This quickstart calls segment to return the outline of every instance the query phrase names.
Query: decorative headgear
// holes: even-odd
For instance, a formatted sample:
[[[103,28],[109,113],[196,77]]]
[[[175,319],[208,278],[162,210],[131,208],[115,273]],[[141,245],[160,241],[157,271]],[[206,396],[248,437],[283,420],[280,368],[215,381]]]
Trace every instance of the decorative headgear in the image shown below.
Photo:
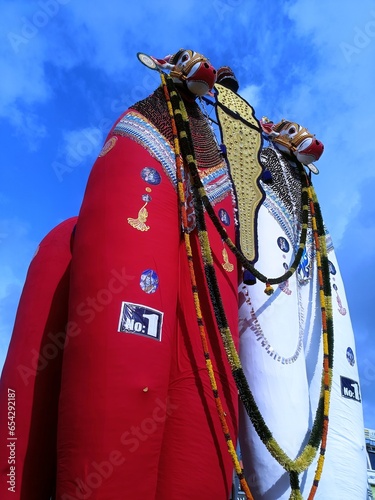
[[[168,55],[163,59],[158,59],[142,53],[137,54],[140,61],[148,67],[152,69],[165,69],[170,70],[170,75],[175,83],[183,83],[190,92],[197,96],[203,96],[213,87],[216,81],[216,70],[205,56],[191,50],[181,49],[173,55]]]

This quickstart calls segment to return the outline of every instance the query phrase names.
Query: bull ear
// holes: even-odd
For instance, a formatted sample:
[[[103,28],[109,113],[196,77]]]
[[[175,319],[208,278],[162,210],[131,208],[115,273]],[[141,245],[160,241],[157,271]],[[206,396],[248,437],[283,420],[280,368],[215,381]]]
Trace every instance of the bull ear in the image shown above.
[[[140,52],[137,53],[137,58],[138,58],[140,62],[149,68],[155,70],[153,69],[157,69],[157,65],[155,59],[152,57]]]
[[[171,56],[166,56],[166,58],[164,59],[158,59],[140,52],[138,52],[137,55],[139,61],[150,69],[156,70],[165,69],[169,69],[169,70],[173,69],[174,65],[170,64],[168,61]]]
[[[313,173],[317,175],[318,173],[319,175],[319,170],[315,165],[314,163],[310,163],[305,166]]]
[[[170,54],[166,56],[165,56],[163,60],[164,61],[170,63],[172,63],[172,61],[171,61],[173,57],[173,56],[174,55]]]

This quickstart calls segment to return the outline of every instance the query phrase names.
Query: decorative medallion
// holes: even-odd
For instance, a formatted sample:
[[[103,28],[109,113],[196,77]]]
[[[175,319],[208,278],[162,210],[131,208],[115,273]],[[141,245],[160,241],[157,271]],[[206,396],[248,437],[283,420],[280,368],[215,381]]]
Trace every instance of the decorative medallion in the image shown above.
[[[231,221],[228,213],[225,209],[221,208],[218,212],[219,219],[220,219],[222,223],[226,226],[229,226]]]
[[[288,253],[290,248],[290,246],[286,238],[282,237],[278,237],[277,239],[277,243],[280,249],[281,250],[286,253]]]
[[[101,157],[105,156],[109,151],[113,149],[114,145],[115,146],[118,139],[116,136],[114,136],[110,138],[104,145],[98,156]]]
[[[354,353],[351,347],[348,347],[346,352],[346,356],[347,360],[351,366],[354,366],[355,364],[355,358]]]
[[[154,185],[159,185],[161,181],[161,177],[159,173],[155,168],[149,167],[144,167],[141,172],[141,176],[143,180],[149,184]]]
[[[142,290],[146,293],[150,294],[155,293],[159,285],[159,278],[157,274],[154,270],[150,269],[148,269],[144,271],[143,272],[140,279],[140,286]]]

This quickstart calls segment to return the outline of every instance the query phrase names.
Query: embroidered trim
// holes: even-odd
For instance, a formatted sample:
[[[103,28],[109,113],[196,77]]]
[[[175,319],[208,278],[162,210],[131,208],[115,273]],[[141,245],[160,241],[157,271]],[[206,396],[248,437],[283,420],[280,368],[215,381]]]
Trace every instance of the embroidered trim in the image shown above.
[[[232,184],[225,164],[223,161],[223,166],[207,175],[206,176],[202,175],[202,171],[200,171],[200,176],[207,195],[212,205],[214,205],[222,200],[230,193],[232,188]]]
[[[122,136],[129,137],[145,148],[156,160],[160,162],[166,174],[170,179],[175,189],[177,184],[175,169],[174,151],[169,143],[151,123],[144,117],[138,113],[130,110],[117,124],[114,129],[114,133]]]
[[[172,183],[175,190],[177,183],[175,164],[175,157],[173,149],[170,144],[160,132],[144,117],[140,114],[134,111],[129,111],[116,125],[113,133],[130,138],[134,140],[148,151],[162,166],[164,171]],[[231,182],[225,162],[223,161],[216,167],[210,168],[208,174],[204,169],[199,170],[202,177],[202,183],[205,185],[210,202],[214,205],[222,200],[231,192],[232,186]]]

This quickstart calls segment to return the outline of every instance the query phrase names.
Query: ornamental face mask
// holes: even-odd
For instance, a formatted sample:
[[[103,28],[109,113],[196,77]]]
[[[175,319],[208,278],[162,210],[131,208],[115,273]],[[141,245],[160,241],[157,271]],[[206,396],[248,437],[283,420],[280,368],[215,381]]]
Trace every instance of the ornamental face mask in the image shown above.
[[[314,135],[310,133],[307,129],[294,122],[283,120],[276,124],[270,122],[266,117],[262,117],[261,124],[263,130],[267,135],[269,139],[279,150],[294,156],[304,165],[308,165],[319,160],[324,150],[324,146],[321,141],[317,140]]]
[[[165,69],[170,70],[170,75],[175,83],[183,83],[191,93],[199,97],[204,95],[211,90],[216,81],[216,70],[205,56],[194,51],[190,50],[181,49],[173,55],[168,55],[163,59],[158,59],[144,54],[138,53],[138,57],[141,62],[152,69]]]

